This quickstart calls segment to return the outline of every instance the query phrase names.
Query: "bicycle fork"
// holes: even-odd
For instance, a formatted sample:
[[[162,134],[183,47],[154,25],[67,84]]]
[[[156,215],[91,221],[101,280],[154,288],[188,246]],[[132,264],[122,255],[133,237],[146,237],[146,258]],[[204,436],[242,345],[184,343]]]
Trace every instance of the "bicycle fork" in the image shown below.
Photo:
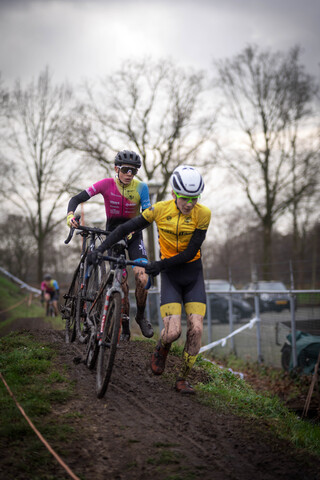
[[[122,304],[123,302],[123,293],[121,288],[115,287],[111,287],[108,291],[106,295],[104,304],[103,313],[101,321],[100,330],[97,335],[98,345],[101,346],[103,342],[103,334],[107,317],[108,312],[110,304],[110,297],[111,297],[113,293],[117,292],[121,294]]]

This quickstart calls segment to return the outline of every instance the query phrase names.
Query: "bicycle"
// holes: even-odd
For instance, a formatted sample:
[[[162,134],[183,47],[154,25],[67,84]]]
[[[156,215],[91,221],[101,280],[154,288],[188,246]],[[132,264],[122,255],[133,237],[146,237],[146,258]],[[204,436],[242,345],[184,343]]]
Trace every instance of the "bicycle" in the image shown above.
[[[80,226],[76,228],[71,228],[68,236],[64,243],[68,244],[73,237],[75,230],[78,230],[77,235],[82,235],[82,249],[79,263],[74,273],[68,292],[63,296],[65,303],[60,308],[62,314],[62,318],[66,320],[65,329],[65,340],[67,344],[73,342],[77,339],[81,343],[86,343],[88,339],[88,335],[86,321],[86,312],[92,304],[101,283],[102,279],[106,272],[104,263],[94,266],[87,266],[87,258],[88,252],[95,249],[97,237],[101,241],[103,236],[107,236],[109,232],[95,227]],[[81,217],[77,217],[78,222]]]
[[[105,394],[109,384],[120,337],[123,320],[127,317],[124,311],[126,299],[126,293],[122,290],[123,282],[127,275],[126,267],[127,265],[145,267],[145,262],[127,260],[125,256],[126,244],[124,240],[120,241],[111,248],[111,255],[104,256],[100,255],[100,259],[104,261],[108,261],[110,265],[110,269],[108,274],[102,283],[94,301],[87,313],[87,321],[90,331],[89,340],[87,344],[85,359],[86,365],[92,370],[97,363],[96,384],[96,393],[98,398],[102,398]],[[152,280],[150,276],[146,289],[152,284]]]
[[[50,300],[46,302],[46,316],[51,317],[55,317],[56,315],[56,313],[53,305],[53,301],[51,298]]]

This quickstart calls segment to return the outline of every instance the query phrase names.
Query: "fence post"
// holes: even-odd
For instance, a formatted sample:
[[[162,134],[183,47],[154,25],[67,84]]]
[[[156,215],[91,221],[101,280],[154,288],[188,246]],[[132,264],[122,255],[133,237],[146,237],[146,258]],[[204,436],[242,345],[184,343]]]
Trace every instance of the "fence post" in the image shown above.
[[[208,293],[206,294],[207,302],[207,309],[206,307],[207,313],[207,320],[208,338],[208,344],[212,342],[212,324],[211,313],[210,294]]]
[[[262,360],[261,346],[261,342],[260,319],[260,315],[259,298],[257,293],[255,293],[254,300],[255,310],[255,314],[257,321],[256,325],[257,341],[257,349],[258,363],[262,363],[263,359]]]
[[[232,296],[231,292],[232,286],[232,279],[231,270],[229,266],[229,288],[230,292],[228,300],[229,318],[229,329],[230,335],[233,331],[233,315]],[[231,348],[234,353],[234,339],[235,338],[231,337]]]
[[[295,302],[294,295],[291,291],[290,294],[290,302],[291,324],[291,333],[292,341],[291,339],[292,353],[292,362],[293,368],[297,367],[298,364],[297,359],[296,338],[296,332],[295,311]],[[290,270],[291,290],[294,290],[294,282],[293,269],[292,262],[290,259]]]

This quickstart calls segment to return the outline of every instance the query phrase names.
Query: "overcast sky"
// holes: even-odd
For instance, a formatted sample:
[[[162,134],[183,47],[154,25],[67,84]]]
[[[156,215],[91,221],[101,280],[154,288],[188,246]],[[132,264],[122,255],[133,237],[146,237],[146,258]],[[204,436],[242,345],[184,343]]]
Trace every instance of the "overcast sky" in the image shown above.
[[[223,58],[235,55],[249,43],[256,43],[263,47],[286,50],[297,44],[301,45],[304,51],[302,59],[308,70],[319,78],[320,52],[320,0],[117,0],[0,0],[0,68],[4,82],[9,85],[19,77],[24,83],[37,76],[46,65],[50,67],[55,81],[69,80],[73,85],[85,78],[97,78],[111,72],[119,67],[124,60],[149,55],[155,58],[170,57],[183,66],[210,69],[213,59]]]

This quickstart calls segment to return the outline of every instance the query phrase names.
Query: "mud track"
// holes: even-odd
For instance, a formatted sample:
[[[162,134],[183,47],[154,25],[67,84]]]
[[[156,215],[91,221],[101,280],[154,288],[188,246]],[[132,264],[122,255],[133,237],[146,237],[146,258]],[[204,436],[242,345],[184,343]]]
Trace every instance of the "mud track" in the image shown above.
[[[31,331],[38,341],[50,344],[58,352],[55,361],[58,368],[67,373],[70,380],[75,384],[76,394],[73,400],[56,408],[51,416],[79,413],[72,421],[75,429],[73,440],[62,452],[63,459],[80,479],[93,480],[151,480],[279,480],[319,480],[319,459],[295,450],[292,445],[274,438],[264,420],[249,421],[230,414],[223,414],[201,404],[202,393],[193,397],[179,395],[173,389],[173,379],[180,366],[180,358],[169,355],[166,375],[159,377],[152,376],[148,363],[154,345],[147,342],[133,341],[118,349],[111,384],[104,399],[98,400],[95,394],[95,371],[89,371],[83,363],[76,363],[83,351],[76,345],[66,346],[62,332],[43,329]],[[203,371],[195,370],[190,380],[195,386],[198,381],[206,381]]]

